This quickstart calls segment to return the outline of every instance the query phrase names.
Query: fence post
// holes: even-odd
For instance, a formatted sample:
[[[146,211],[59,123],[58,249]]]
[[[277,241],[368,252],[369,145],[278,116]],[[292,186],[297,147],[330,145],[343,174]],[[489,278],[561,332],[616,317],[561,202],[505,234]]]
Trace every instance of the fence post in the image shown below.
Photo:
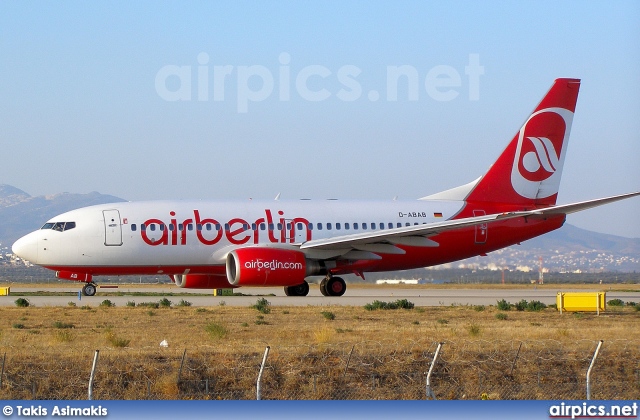
[[[522,346],[522,342],[521,341],[517,352],[512,365],[511,367],[510,374],[508,375],[512,376],[513,372],[514,369],[520,352]]]
[[[586,399],[590,401],[591,390],[590,375],[596,359],[602,344],[603,344],[603,340],[600,340],[598,344],[595,352],[587,372],[586,377]]]
[[[265,351],[260,369],[257,381],[256,392],[257,390],[257,400],[261,400],[261,383],[263,371],[269,352],[270,348],[268,345],[265,350]]]
[[[178,374],[177,379],[177,383],[179,383],[181,378],[181,374],[183,369],[184,361],[185,363],[186,353],[187,349],[185,348],[182,356],[181,363]]]
[[[346,363],[345,369],[343,375],[343,377],[345,377],[349,366],[350,361],[355,345],[353,345],[351,350],[348,356],[348,359]]]
[[[0,388],[2,387],[4,371],[5,367],[6,356],[6,352],[5,351],[3,357],[2,361],[2,365],[0,375]]]
[[[88,400],[92,400],[93,394],[93,383],[95,375],[95,370],[96,370],[99,353],[99,350],[96,350],[95,353],[89,381],[88,394]]]
[[[432,398],[434,401],[436,397],[431,387],[431,385],[430,380],[433,369],[437,361],[438,356],[441,348],[442,347],[442,343],[438,343],[438,345],[432,362],[428,372],[427,374],[426,383],[426,399]]]

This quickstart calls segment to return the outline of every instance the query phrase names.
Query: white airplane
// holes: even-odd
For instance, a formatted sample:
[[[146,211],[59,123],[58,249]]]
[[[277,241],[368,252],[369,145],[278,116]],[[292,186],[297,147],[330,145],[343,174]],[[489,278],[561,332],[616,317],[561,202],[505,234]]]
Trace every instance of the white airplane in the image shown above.
[[[309,290],[308,277],[321,276],[320,289],[324,296],[342,296],[347,287],[340,275],[352,273],[364,278],[364,273],[425,267],[485,254],[561,228],[568,214],[638,195],[638,192],[564,205],[555,206],[580,84],[580,79],[557,80],[485,175],[468,184],[412,201],[284,201],[167,201],[118,203],[92,206],[64,213],[49,220],[40,229],[21,238],[11,248],[19,257],[55,271],[58,278],[84,282],[83,293],[90,296],[96,293],[95,275],[168,275],[177,286],[187,288],[232,288],[244,286],[283,286],[287,296],[306,296]]]

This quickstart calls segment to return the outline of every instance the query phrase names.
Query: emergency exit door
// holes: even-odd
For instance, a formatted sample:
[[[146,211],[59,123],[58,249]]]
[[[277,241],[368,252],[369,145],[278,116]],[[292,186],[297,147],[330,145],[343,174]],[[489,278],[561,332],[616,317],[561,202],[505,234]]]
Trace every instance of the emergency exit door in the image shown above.
[[[475,244],[485,244],[487,239],[488,227],[487,223],[483,223],[475,226]],[[487,213],[483,210],[474,210],[473,213],[474,216],[483,216]]]

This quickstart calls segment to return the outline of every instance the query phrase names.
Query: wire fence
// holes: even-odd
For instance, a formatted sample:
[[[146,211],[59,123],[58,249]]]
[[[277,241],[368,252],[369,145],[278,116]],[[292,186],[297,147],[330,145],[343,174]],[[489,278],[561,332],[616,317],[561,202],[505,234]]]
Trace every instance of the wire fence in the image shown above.
[[[272,347],[265,364],[260,389],[262,399],[293,400],[358,400],[391,399],[410,400],[427,398],[426,374],[434,358],[437,342],[417,342],[409,345],[396,342],[348,342],[291,347]],[[436,399],[584,399],[586,395],[586,373],[597,345],[593,340],[576,341],[569,344],[551,340],[527,341],[464,341],[444,342],[430,379],[431,390]],[[165,348],[136,350],[110,348],[101,350],[94,374],[93,399],[224,399],[243,400],[256,399],[257,380],[265,348],[253,346],[241,347],[204,346],[192,349]],[[0,375],[0,399],[87,399],[94,351],[88,350],[49,354],[32,354],[24,349],[0,348],[2,363]],[[591,374],[591,399],[640,399],[640,340],[613,340],[604,343]]]

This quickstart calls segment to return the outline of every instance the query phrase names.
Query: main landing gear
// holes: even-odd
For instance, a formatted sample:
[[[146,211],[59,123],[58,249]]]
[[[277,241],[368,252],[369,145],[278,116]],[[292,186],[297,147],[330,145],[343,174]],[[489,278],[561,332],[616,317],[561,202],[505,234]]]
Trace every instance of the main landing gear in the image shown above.
[[[320,284],[320,289],[321,293],[325,296],[343,296],[346,290],[346,283],[342,278],[329,275],[323,279]]]
[[[303,283],[299,285],[293,286],[288,286],[284,287],[284,289],[286,296],[306,296],[309,292],[309,284],[305,281],[303,281]]]
[[[320,290],[323,296],[335,296],[335,297],[344,295],[346,288],[346,283],[342,278],[329,275],[323,279],[320,284]],[[286,286],[284,289],[286,296],[307,296],[309,292],[309,284],[305,281],[297,286]]]
[[[82,294],[85,296],[93,296],[96,294],[97,286],[95,283],[87,283],[83,286],[82,290]]]

